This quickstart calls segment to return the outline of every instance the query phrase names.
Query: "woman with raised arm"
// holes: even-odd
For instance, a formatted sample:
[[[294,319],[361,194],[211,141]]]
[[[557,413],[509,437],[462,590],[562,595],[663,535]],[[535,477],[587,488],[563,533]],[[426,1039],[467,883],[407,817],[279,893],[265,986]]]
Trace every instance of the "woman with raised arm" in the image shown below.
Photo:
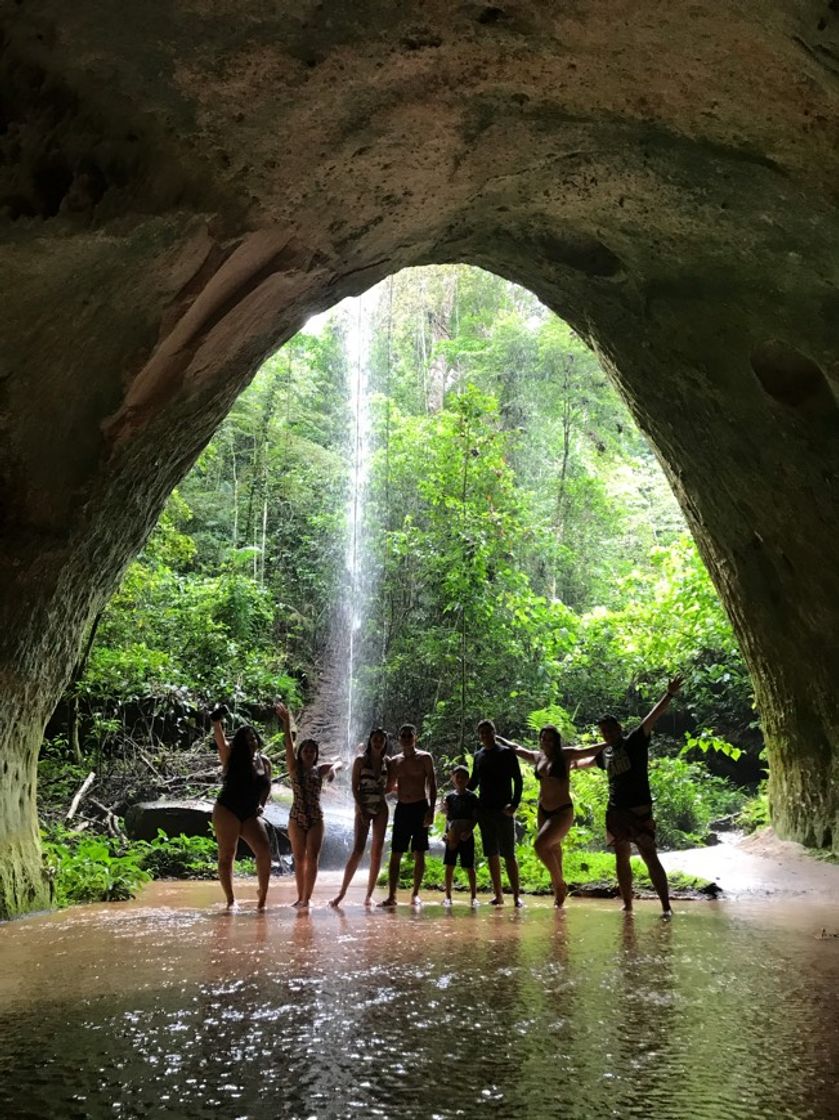
[[[318,872],[319,857],[324,837],[324,824],[321,803],[322,780],[332,781],[342,763],[319,763],[319,743],[308,737],[295,747],[291,726],[291,715],[286,705],[278,701],[274,708],[283,728],[287,766],[293,795],[289,818],[288,830],[293,855],[298,897],[293,905],[299,909],[308,909]]]
[[[562,841],[572,825],[574,817],[569,780],[569,759],[575,752],[564,749],[559,731],[554,725],[546,725],[539,732],[539,750],[531,750],[497,736],[498,741],[510,747],[521,758],[533,764],[540,784],[540,793],[537,814],[537,832],[534,842],[534,850],[549,872],[557,908],[563,906],[568,890],[563,874],[562,855]]]
[[[371,857],[364,906],[370,907],[381,863],[389,812],[385,797],[389,773],[387,756],[388,736],[382,728],[371,730],[365,749],[354,760],[352,771],[352,792],[355,803],[355,832],[353,849],[348,859],[339,893],[329,904],[335,909],[340,906],[364,853],[369,833],[372,825]]]
[[[218,846],[218,872],[229,910],[236,908],[233,886],[233,867],[239,839],[243,838],[255,855],[258,880],[258,910],[265,911],[271,864],[270,845],[264,823],[259,819],[271,789],[271,763],[261,752],[262,741],[255,729],[248,725],[238,728],[231,741],[226,738],[223,721],[229,710],[222,704],[211,713],[214,736],[223,772],[223,785],[215,803],[212,818]]]

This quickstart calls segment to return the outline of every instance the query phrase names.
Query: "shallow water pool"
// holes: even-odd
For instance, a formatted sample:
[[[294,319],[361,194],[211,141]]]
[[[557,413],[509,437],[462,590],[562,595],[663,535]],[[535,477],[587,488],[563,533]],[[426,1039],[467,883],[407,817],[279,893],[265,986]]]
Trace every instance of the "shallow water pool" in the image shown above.
[[[535,901],[521,912],[428,904],[420,911],[366,912],[356,903],[337,913],[321,906],[302,916],[280,903],[283,890],[273,890],[273,908],[263,918],[247,907],[232,916],[219,911],[215,884],[152,884],[137,903],[81,908],[0,926],[0,1115],[7,1117],[205,1117],[258,1118],[401,1117],[606,1118],[835,1118],[839,1113],[836,1077],[839,1036],[839,906],[684,904],[669,923],[648,903],[626,918],[610,903],[571,901],[563,914]]]

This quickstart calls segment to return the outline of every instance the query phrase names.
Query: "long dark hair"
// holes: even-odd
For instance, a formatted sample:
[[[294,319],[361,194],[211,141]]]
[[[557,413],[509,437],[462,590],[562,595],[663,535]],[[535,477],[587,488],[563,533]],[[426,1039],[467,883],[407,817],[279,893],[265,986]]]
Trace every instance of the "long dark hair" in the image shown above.
[[[254,754],[261,749],[263,742],[257,730],[252,725],[242,725],[235,733],[231,741],[230,750],[226,773],[228,777],[234,778],[247,776],[253,773],[254,765],[254,757],[251,753],[249,742],[249,737],[252,733],[256,740],[256,750]]]
[[[549,773],[551,777],[562,778],[568,776],[568,762],[564,755],[562,739],[559,729],[554,725],[550,724],[542,727],[539,732],[540,746],[541,750],[541,738],[546,732],[552,740],[552,753],[550,757]]]
[[[389,739],[387,731],[379,727],[371,730],[364,751],[362,755],[363,763],[372,768],[372,740],[375,735],[380,734],[384,736],[384,743],[381,755],[381,770],[387,769],[386,757],[389,745]]]
[[[312,738],[304,738],[297,746],[295,752],[295,757],[298,763],[302,764],[301,755],[303,749],[308,746],[313,746],[315,750],[315,758],[312,766],[317,766],[319,758],[319,742]]]

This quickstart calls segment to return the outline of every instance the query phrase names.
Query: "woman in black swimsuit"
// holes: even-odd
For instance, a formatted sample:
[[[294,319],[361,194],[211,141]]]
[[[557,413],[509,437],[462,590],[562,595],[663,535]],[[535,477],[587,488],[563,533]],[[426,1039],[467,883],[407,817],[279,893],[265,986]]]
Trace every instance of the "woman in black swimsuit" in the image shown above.
[[[271,763],[260,753],[261,739],[253,727],[245,726],[238,729],[230,742],[224,735],[223,720],[228,710],[222,706],[211,714],[214,735],[223,772],[223,785],[213,809],[213,822],[218,845],[218,874],[230,910],[236,906],[233,888],[233,866],[239,839],[243,838],[255,854],[258,880],[258,910],[265,910],[271,863],[270,847],[265,826],[259,818],[270,793]]]
[[[568,752],[564,750],[559,730],[553,725],[547,725],[539,731],[540,750],[533,751],[497,736],[498,741],[512,748],[519,757],[533,764],[540,783],[540,794],[537,815],[537,832],[534,842],[534,849],[550,875],[556,906],[561,908],[569,891],[563,877],[562,854],[562,841],[573,823],[574,815],[570,792]]]

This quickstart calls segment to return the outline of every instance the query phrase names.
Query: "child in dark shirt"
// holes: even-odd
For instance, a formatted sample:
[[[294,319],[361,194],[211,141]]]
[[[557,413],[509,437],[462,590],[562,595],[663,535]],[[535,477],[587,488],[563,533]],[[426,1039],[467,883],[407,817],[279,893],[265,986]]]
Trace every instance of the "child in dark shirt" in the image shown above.
[[[472,906],[477,906],[476,887],[474,830],[477,820],[478,797],[468,789],[469,771],[466,766],[460,765],[454,768],[451,775],[453,790],[443,798],[447,821],[445,840],[446,846],[444,859],[445,871],[445,906],[452,906],[451,894],[455,867],[459,856],[462,869],[466,870],[470,886]]]

